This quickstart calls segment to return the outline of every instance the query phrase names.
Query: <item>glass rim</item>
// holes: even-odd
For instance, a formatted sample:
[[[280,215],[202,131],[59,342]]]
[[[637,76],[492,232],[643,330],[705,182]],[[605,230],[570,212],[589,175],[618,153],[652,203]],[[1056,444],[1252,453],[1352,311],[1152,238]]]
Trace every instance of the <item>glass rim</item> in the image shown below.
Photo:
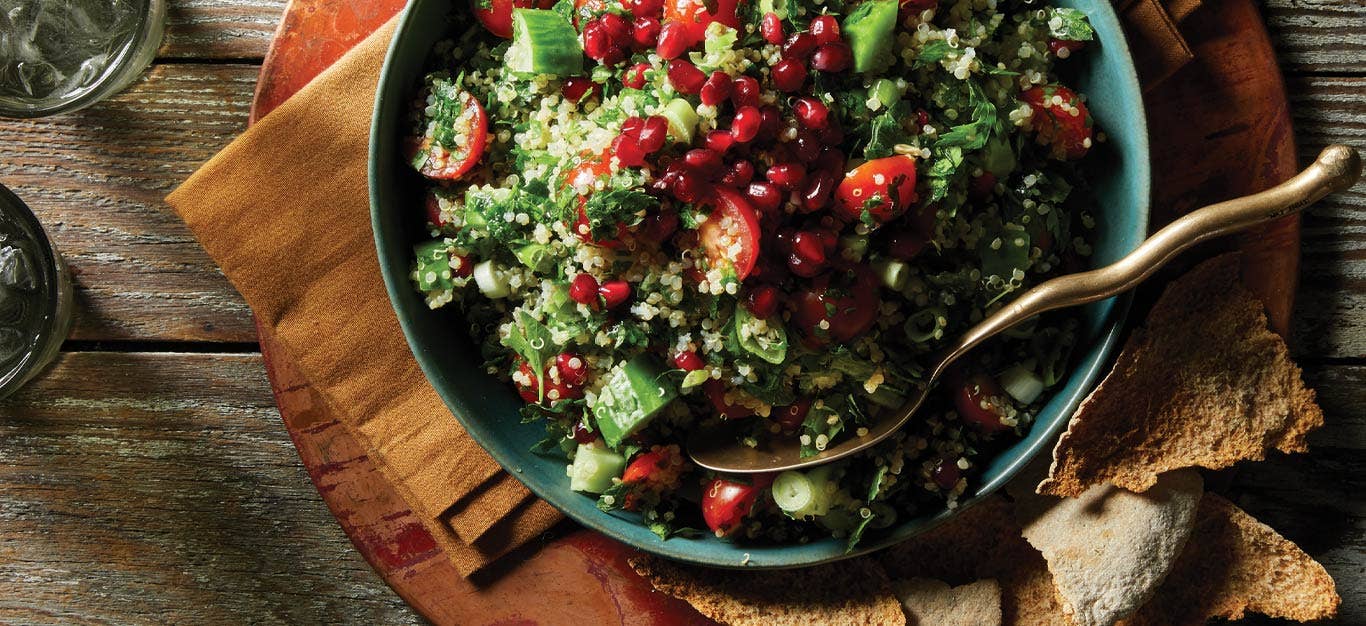
[[[0,101],[0,118],[33,119],[77,111],[103,100],[126,86],[131,80],[130,72],[136,75],[146,69],[147,64],[143,64],[134,71],[128,60],[145,54],[150,46],[154,54],[160,46],[164,31],[166,0],[147,0],[147,10],[142,13],[135,36],[136,41],[124,46],[109,65],[117,69],[107,73],[97,82],[75,96],[42,106],[13,108]]]
[[[24,354],[8,371],[0,372],[0,399],[26,382],[31,372],[46,364],[33,361],[45,354],[61,321],[61,314],[63,292],[67,290],[61,283],[63,279],[61,261],[46,231],[29,206],[7,187],[0,182],[0,210],[16,218],[28,232],[37,248],[40,257],[37,269],[39,274],[39,289],[43,295],[42,320]]]

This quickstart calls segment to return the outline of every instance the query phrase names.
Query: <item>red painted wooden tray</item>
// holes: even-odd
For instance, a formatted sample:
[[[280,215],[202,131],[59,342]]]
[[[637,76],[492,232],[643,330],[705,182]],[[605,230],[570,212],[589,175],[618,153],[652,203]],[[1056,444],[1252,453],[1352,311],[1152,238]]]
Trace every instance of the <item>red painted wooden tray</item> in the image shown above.
[[[260,343],[280,412],[314,484],[358,550],[395,591],[421,614],[436,624],[630,623],[635,624],[707,623],[705,619],[683,603],[653,592],[625,563],[629,548],[566,522],[551,538],[507,557],[474,581],[462,579],[439,551],[429,535],[343,426],[327,412],[307,380],[276,350],[269,332],[260,328]],[[1265,28],[1251,0],[1208,3],[1182,25],[1198,59],[1155,90],[1147,101],[1154,159],[1154,227],[1207,203],[1264,189],[1293,175],[1296,164],[1288,107],[1281,76]],[[400,9],[403,0],[291,0],[262,69],[252,110],[252,120],[268,113]],[[1245,253],[1245,280],[1265,301],[1274,327],[1285,335],[1295,292],[1299,254],[1299,217],[1291,217],[1238,239],[1235,245]]]

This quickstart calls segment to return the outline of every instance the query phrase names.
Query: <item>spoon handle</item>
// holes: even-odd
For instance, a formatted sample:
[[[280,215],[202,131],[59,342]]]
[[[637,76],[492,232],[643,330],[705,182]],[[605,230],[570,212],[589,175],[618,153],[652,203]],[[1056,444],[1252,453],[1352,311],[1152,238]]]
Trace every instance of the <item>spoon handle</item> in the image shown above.
[[[1179,218],[1148,238],[1126,256],[1103,268],[1053,278],[1030,289],[967,331],[945,354],[930,378],[938,378],[950,363],[986,339],[1046,311],[1092,302],[1130,290],[1187,248],[1206,240],[1235,232],[1300,211],[1328,194],[1351,187],[1361,174],[1361,161],[1356,149],[1343,145],[1331,145],[1323,150],[1313,164],[1292,178],[1268,190],[1204,207]]]

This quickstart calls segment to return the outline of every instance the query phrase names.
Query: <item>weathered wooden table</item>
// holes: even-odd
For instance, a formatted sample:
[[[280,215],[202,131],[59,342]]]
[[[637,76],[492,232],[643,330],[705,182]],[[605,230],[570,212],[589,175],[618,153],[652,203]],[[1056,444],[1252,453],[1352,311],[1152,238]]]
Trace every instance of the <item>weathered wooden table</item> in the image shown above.
[[[148,75],[122,95],[85,112],[32,122],[0,121],[0,179],[36,209],[75,272],[79,311],[72,337],[52,371],[0,407],[0,623],[92,622],[131,623],[417,623],[421,621],[370,570],[341,532],[302,469],[272,402],[248,309],[161,198],[244,128],[257,72],[283,8],[283,0],[171,0],[166,42]],[[1301,286],[1295,318],[1294,349],[1328,414],[1328,425],[1312,437],[1314,453],[1244,466],[1236,476],[1240,504],[1318,557],[1337,580],[1344,599],[1341,624],[1366,624],[1366,315],[1366,187],[1365,183],[1313,209],[1305,218]],[[1307,159],[1331,139],[1366,148],[1366,6],[1362,0],[1269,0],[1263,7],[1285,67],[1301,154]]]

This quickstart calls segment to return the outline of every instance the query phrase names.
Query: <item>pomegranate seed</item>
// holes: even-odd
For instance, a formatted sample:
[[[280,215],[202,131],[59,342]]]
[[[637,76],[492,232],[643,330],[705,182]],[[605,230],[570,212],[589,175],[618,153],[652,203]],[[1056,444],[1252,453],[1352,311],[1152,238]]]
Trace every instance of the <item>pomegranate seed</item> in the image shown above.
[[[621,131],[621,135],[636,138],[638,138],[644,127],[644,119],[637,116],[632,116],[625,119],[622,124]]]
[[[684,155],[683,159],[686,165],[694,171],[705,176],[710,177],[714,175],[720,171],[722,164],[721,154],[706,148],[691,149]]]
[[[836,186],[837,180],[834,175],[826,171],[821,171],[809,181],[802,195],[802,200],[801,204],[803,212],[810,213],[826,207]]]
[[[784,36],[781,18],[775,12],[768,12],[762,17],[760,28],[761,34],[765,41],[774,45],[779,45],[783,43]]]
[[[830,173],[838,180],[843,177],[845,170],[845,164],[846,160],[843,152],[837,148],[831,147],[827,147],[822,150],[819,158],[815,161],[814,165],[817,170]]]
[[[568,352],[558,354],[555,361],[555,366],[558,370],[562,381],[572,386],[580,386],[587,382],[588,370],[586,362],[579,354]]]
[[[646,63],[637,63],[626,70],[623,74],[622,82],[624,86],[634,89],[641,89],[645,86],[646,80],[645,72],[651,69],[650,65]]]
[[[770,214],[776,212],[781,205],[783,196],[780,190],[774,184],[763,182],[751,182],[746,189],[746,195],[755,209],[764,214]]]
[[[761,117],[758,138],[769,141],[775,140],[782,125],[782,115],[778,108],[774,105],[765,105],[760,109]]]
[[[779,294],[776,288],[765,285],[749,291],[746,305],[748,310],[757,318],[764,319],[771,317],[777,313],[779,302]]]
[[[662,26],[655,52],[663,59],[675,59],[684,53],[689,46],[688,36],[686,30],[687,26],[680,22],[670,22]]]
[[[956,463],[945,459],[940,459],[937,463],[932,471],[932,477],[935,483],[944,490],[951,490],[954,488],[961,477],[961,472]]]
[[[782,53],[782,59],[804,61],[813,53],[818,43],[812,34],[803,32],[795,33],[783,44]]]
[[[810,231],[799,231],[792,236],[792,252],[789,257],[789,269],[799,276],[806,277],[812,277],[819,273],[825,267],[827,260],[825,245],[820,236]]]
[[[732,89],[732,79],[723,71],[714,71],[707,79],[700,91],[700,99],[702,103],[711,106],[719,105],[730,96]]]
[[[657,115],[644,120],[638,135],[640,147],[646,154],[652,154],[662,149],[667,141],[668,123],[665,117]]]
[[[820,131],[820,135],[822,142],[829,146],[835,146],[843,142],[845,136],[837,118],[828,118],[828,122],[826,127]]]
[[[812,401],[808,399],[801,399],[788,406],[775,409],[771,415],[774,415],[777,422],[784,431],[794,431],[802,426],[809,411]]]
[[[652,17],[658,17],[662,8],[662,0],[630,0],[627,6],[632,15],[637,18]]]
[[[585,55],[594,60],[603,61],[615,47],[605,26],[601,20],[591,20],[584,28],[582,36],[583,40],[583,47]]]
[[[732,97],[733,103],[737,109],[748,106],[757,107],[761,104],[760,96],[761,88],[759,82],[755,78],[748,76],[741,76],[734,79],[732,89]]]
[[[840,31],[838,22],[833,16],[827,15],[820,15],[813,19],[809,25],[809,31],[818,45],[830,43],[839,40],[840,36]]]
[[[829,119],[829,109],[824,103],[813,97],[802,97],[797,100],[794,106],[794,113],[798,122],[808,128],[819,130],[827,127]]]
[[[807,77],[807,70],[801,61],[789,58],[780,62],[772,68],[771,73],[772,82],[777,89],[784,92],[796,92],[801,88]]]
[[[631,296],[631,285],[625,281],[619,280],[613,280],[602,283],[598,289],[598,293],[602,298],[607,308],[613,309],[625,303]]]
[[[454,255],[453,276],[461,278],[470,276],[472,272],[473,264],[472,260],[468,256],[462,255]]]
[[[671,85],[680,93],[687,95],[696,94],[700,91],[707,79],[706,75],[689,61],[681,59],[672,59],[667,66],[667,76]]]
[[[905,261],[909,261],[915,258],[924,248],[927,242],[924,236],[909,229],[900,229],[892,233],[888,241],[888,254],[895,258]]]
[[[705,178],[698,173],[685,171],[681,174],[672,186],[672,192],[675,198],[682,202],[689,203],[694,203],[702,199],[708,190],[708,184]]]
[[[733,162],[723,178],[721,182],[727,186],[735,188],[746,187],[752,180],[755,174],[755,166],[749,161],[743,160]]]
[[[820,46],[813,54],[811,60],[812,67],[817,70],[825,72],[841,72],[851,68],[853,61],[852,49],[842,41],[835,41]]]
[[[639,167],[645,164],[646,153],[642,148],[638,139],[624,135],[620,135],[612,141],[612,150],[614,155],[623,167]]]
[[[660,245],[675,233],[679,224],[679,218],[677,213],[671,209],[665,208],[649,214],[638,227],[637,238]]]
[[[636,49],[641,50],[649,48],[656,44],[662,27],[659,20],[654,17],[639,17],[633,22],[632,41]]]
[[[569,291],[569,295],[571,299],[578,303],[592,306],[597,303],[597,296],[599,285],[597,280],[590,274],[582,273],[575,276],[571,281]]]
[[[570,433],[571,438],[577,443],[586,444],[594,442],[598,439],[597,433],[589,430],[581,420],[574,423]]]
[[[595,96],[601,94],[601,87],[590,79],[585,77],[572,77],[565,79],[562,88],[562,96],[567,100],[573,102],[578,102],[582,100],[587,93],[592,92]]]
[[[734,142],[734,138],[729,131],[717,130],[709,130],[705,136],[703,142],[705,147],[718,153],[723,154],[731,148]]]
[[[981,200],[986,199],[994,194],[995,187],[997,180],[995,176],[989,172],[984,172],[982,175],[974,178],[970,182],[968,192],[969,197],[975,200]]]
[[[752,106],[742,106],[737,110],[731,123],[730,133],[735,141],[739,143],[747,143],[755,138],[759,133],[762,117],[760,111]]]
[[[792,153],[800,162],[815,162],[822,152],[823,146],[817,135],[809,130],[804,129],[799,131],[794,142],[795,148]]]
[[[694,352],[690,351],[682,351],[675,355],[674,360],[676,366],[686,371],[693,371],[704,368],[706,364],[703,359]]]
[[[1074,41],[1053,39],[1048,42],[1048,47],[1051,52],[1059,58],[1067,58],[1073,53],[1085,47],[1085,41]]]
[[[799,188],[806,176],[805,169],[798,163],[777,163],[768,168],[765,174],[767,180],[781,189],[792,190]]]
[[[631,22],[621,15],[614,13],[605,13],[599,18],[616,48],[629,44],[632,40],[632,32],[633,28]]]
[[[921,109],[917,109],[916,116],[918,128],[922,128],[930,124],[931,120],[928,111]]]

